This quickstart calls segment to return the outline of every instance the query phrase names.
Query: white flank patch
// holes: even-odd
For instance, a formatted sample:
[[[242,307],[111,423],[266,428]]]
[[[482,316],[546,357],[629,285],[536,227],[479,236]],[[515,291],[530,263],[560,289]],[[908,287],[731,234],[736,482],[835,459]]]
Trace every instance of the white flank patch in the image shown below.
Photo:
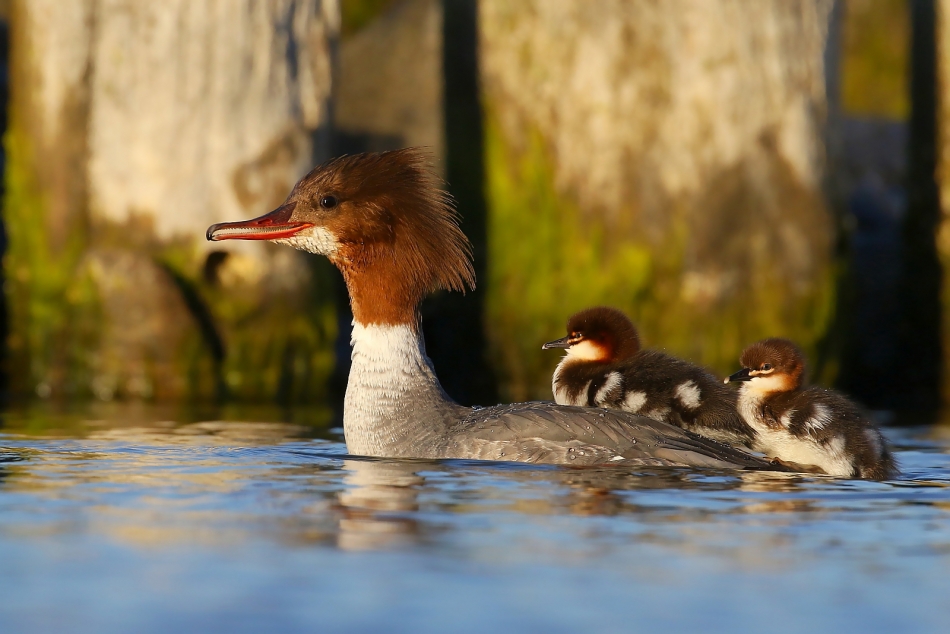
[[[867,441],[876,456],[881,456],[883,452],[883,442],[880,434],[876,429],[868,428],[863,431]]]
[[[329,256],[333,254],[338,248],[339,244],[334,234],[322,227],[312,227],[303,230],[291,237],[275,240],[272,242],[288,245],[301,250],[320,255]]]
[[[791,425],[793,416],[796,410],[790,409],[784,414],[780,417],[779,422],[783,427],[787,429]]]
[[[587,381],[581,390],[577,394],[573,400],[570,404],[577,406],[583,407],[588,405],[588,395],[591,383],[591,381]]]
[[[607,399],[613,400],[622,388],[622,378],[619,372],[612,372],[607,375],[604,383],[595,395],[594,404],[601,405],[608,401]]]
[[[647,396],[645,392],[639,391],[635,391],[627,394],[624,400],[622,409],[629,412],[636,413],[643,407],[647,400]]]
[[[624,457],[619,455],[618,455],[611,458],[610,457],[610,461],[620,461],[624,460]]]
[[[830,475],[845,477],[851,476],[853,469],[851,458],[844,451],[845,447],[844,438],[836,437],[824,446],[809,437],[796,437],[783,429],[759,431],[753,449],[772,457],[788,462],[819,467],[826,473]]]
[[[677,386],[674,393],[675,397],[679,400],[684,407],[691,410],[699,407],[701,402],[701,392],[698,386],[691,380],[683,383]]]
[[[646,417],[659,422],[667,422],[672,408],[666,407],[660,407],[641,414]]]
[[[832,422],[832,418],[830,410],[824,405],[820,404],[816,404],[813,409],[813,414],[804,424],[805,429],[810,433],[824,429],[826,425]]]

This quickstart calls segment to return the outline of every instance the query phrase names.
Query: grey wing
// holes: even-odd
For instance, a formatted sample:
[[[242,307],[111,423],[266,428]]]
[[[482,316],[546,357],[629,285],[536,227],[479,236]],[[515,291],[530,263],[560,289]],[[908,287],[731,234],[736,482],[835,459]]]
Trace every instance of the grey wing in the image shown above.
[[[444,449],[445,457],[458,457],[538,463],[583,465],[606,464],[649,466],[692,466],[726,468],[776,469],[775,465],[717,442],[706,439],[668,424],[620,411],[562,406],[547,402],[532,402],[498,406],[477,410],[455,425],[447,436],[452,439]]]

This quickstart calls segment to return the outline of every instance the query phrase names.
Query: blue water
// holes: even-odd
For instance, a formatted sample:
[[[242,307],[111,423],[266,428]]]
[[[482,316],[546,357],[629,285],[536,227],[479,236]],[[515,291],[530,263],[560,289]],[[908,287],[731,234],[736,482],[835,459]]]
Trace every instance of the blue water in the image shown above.
[[[467,632],[524,631],[568,632],[771,631],[950,632],[950,426],[887,431],[897,449],[905,478],[884,484],[817,477],[672,469],[646,471],[538,467],[495,463],[367,460],[348,457],[338,434],[286,423],[168,422],[145,417],[100,419],[7,415],[0,430],[0,630],[4,632]]]

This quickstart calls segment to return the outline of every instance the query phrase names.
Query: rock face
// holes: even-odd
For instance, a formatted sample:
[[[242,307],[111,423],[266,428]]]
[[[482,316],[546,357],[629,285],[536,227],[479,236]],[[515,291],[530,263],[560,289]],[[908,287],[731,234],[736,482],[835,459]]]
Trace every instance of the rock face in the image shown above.
[[[395,3],[367,26],[343,41],[340,46],[338,80],[335,87],[334,101],[336,106],[334,124],[341,151],[349,152],[390,150],[410,146],[426,146],[435,158],[441,160],[444,155],[444,131],[441,56],[442,52],[442,10],[439,0],[405,0]]]
[[[810,348],[824,329],[831,307],[830,248],[834,230],[823,196],[824,52],[830,1],[749,0],[649,2],[558,0],[483,0],[480,5],[480,50],[487,122],[487,188],[489,200],[490,333],[513,397],[549,395],[549,373],[556,359],[544,358],[537,349],[542,342],[560,335],[569,312],[594,303],[612,303],[631,312],[646,341],[724,370],[734,364],[743,344],[761,336],[788,335]]]
[[[258,244],[226,246],[234,251],[211,252],[202,235],[209,223],[259,215],[278,205],[301,175],[329,154],[328,107],[331,82],[331,51],[338,28],[337,4],[332,0],[245,1],[192,0],[146,3],[130,0],[14,0],[10,10],[12,93],[5,213],[10,240],[7,265],[11,316],[11,368],[30,368],[13,374],[12,389],[44,395],[95,393],[100,396],[207,396],[224,391],[247,397],[318,394],[332,363],[330,344],[335,333],[331,309],[314,296],[315,286],[324,283],[328,270],[296,253],[281,253]]]

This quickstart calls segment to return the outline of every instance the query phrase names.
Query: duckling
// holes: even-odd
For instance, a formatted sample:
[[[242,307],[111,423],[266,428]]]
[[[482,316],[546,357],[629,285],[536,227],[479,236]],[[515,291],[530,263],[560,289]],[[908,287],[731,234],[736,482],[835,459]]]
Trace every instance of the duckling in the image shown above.
[[[880,432],[858,406],[841,394],[817,386],[803,387],[806,357],[794,343],[786,339],[772,338],[749,345],[741,355],[740,362],[743,368],[725,380],[743,382],[738,399],[738,409],[744,420],[758,433],[754,449],[776,459],[783,464],[811,465],[830,475],[844,477],[881,480],[898,476],[898,469],[887,442]]]
[[[705,369],[656,350],[641,350],[637,329],[623,312],[610,307],[595,307],[578,312],[567,321],[568,336],[543,344],[542,349],[564,348],[567,353],[555,371],[551,385],[557,404],[619,409],[671,424],[703,436],[731,445],[753,446],[756,434],[737,412],[735,394]]]

